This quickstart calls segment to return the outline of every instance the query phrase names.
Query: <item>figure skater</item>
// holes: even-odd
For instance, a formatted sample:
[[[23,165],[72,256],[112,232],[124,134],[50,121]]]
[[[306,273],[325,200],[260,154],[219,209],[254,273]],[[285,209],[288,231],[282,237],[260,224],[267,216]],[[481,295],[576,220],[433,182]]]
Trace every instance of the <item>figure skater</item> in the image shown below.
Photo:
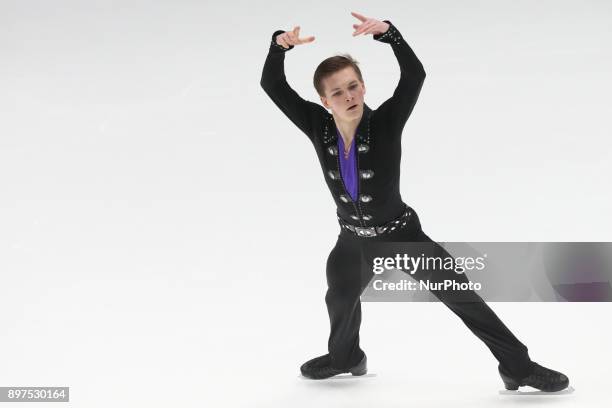
[[[366,86],[357,63],[350,55],[331,56],[319,64],[314,74],[314,85],[323,106],[300,97],[287,83],[284,68],[285,54],[296,46],[313,42],[314,36],[301,38],[299,25],[290,31],[278,30],[273,33],[261,80],[261,86],[274,103],[311,141],[320,163],[326,183],[336,204],[340,233],[327,261],[326,270],[328,289],[325,297],[331,328],[328,343],[328,353],[308,361],[301,366],[303,376],[313,379],[327,378],[343,373],[362,375],[367,372],[367,358],[359,344],[361,313],[360,295],[372,276],[364,273],[361,260],[368,242],[429,242],[440,256],[450,257],[447,251],[428,237],[423,231],[416,211],[402,201],[399,189],[402,130],[415,105],[426,75],[422,64],[396,27],[388,20],[381,21],[353,12],[359,23],[353,25],[353,36],[370,35],[378,42],[389,44],[400,66],[400,78],[393,95],[373,111],[364,101]],[[498,369],[507,390],[517,390],[519,386],[529,386],[545,391],[559,391],[569,386],[569,380],[564,374],[541,366],[530,359],[527,347],[519,341],[474,290],[462,291],[432,290],[433,294],[461,319],[464,323],[490,350],[499,363]],[[415,273],[412,277],[418,280],[431,279],[438,281],[446,279],[467,282],[465,275],[442,269]],[[303,230],[298,216],[294,222]]]

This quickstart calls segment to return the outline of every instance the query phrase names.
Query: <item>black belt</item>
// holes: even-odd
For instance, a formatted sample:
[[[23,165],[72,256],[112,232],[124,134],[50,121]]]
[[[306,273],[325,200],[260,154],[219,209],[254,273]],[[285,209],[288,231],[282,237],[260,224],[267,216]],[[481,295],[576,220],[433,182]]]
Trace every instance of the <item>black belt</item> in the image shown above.
[[[346,222],[338,216],[338,221],[341,227],[346,230],[351,232],[356,235],[362,237],[372,237],[392,232],[405,226],[412,215],[412,211],[407,206],[405,210],[399,217],[380,226],[366,227],[355,226]]]

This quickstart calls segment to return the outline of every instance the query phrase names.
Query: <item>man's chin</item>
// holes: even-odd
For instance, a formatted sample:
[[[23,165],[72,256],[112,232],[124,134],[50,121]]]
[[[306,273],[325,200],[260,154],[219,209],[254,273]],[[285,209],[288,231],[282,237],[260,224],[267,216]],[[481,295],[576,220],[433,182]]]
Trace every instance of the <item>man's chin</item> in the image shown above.
[[[341,117],[345,118],[346,120],[351,119],[355,119],[361,116],[363,111],[363,105],[358,105],[358,106],[350,110],[345,110],[343,114],[339,115]]]

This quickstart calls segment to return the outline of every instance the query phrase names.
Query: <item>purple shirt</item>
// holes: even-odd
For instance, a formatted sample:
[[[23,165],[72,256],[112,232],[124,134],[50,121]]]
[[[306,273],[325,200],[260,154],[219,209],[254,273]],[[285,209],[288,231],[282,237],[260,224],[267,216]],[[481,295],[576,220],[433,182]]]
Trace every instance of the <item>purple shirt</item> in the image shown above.
[[[358,187],[357,166],[355,152],[355,138],[353,138],[348,156],[345,160],[344,151],[344,140],[337,130],[338,136],[338,150],[341,176],[347,191],[353,200],[353,201],[357,201]]]

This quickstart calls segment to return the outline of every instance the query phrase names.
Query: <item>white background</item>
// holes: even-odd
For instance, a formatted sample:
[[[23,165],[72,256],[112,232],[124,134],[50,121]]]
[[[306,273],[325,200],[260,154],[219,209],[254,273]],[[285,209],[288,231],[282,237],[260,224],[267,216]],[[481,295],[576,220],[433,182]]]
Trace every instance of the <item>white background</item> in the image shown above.
[[[486,348],[441,304],[364,303],[361,338],[372,376],[316,382],[299,379],[299,364],[326,351],[329,324],[325,304],[325,262],[338,234],[334,207],[310,142],[268,99],[258,83],[272,32],[297,26],[317,39],[286,54],[288,82],[306,99],[318,102],[311,76],[321,59],[347,51],[360,62],[367,88],[366,103],[374,109],[392,94],[400,73],[390,46],[362,36],[354,38],[350,10],[393,22],[423,62],[428,77],[403,135],[402,198],[418,212],[425,232],[437,241],[610,241],[611,108],[611,4],[605,1],[358,1],[259,2],[235,1],[5,1],[0,2],[0,314],[0,386],[71,386],[71,407],[202,406],[443,406],[507,406],[519,398],[553,398],[558,405],[600,406],[610,399],[603,374],[611,359],[610,304],[500,303],[491,306],[529,348],[533,360],[568,374],[576,392],[566,396],[502,397],[496,362]]]

